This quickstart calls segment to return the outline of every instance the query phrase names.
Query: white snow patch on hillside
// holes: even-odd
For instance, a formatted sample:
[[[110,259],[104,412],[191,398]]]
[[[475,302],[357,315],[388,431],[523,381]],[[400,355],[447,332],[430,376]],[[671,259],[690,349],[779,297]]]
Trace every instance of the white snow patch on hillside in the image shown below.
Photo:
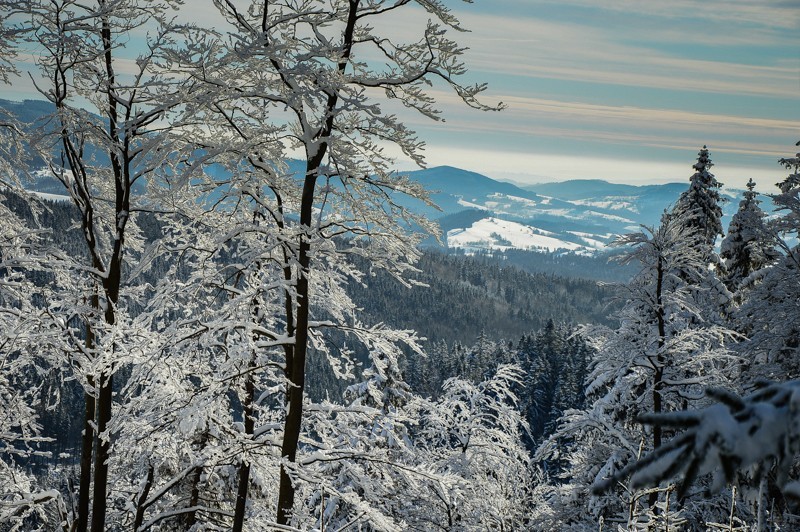
[[[533,208],[537,206],[537,202],[533,200],[519,196],[502,194],[503,193],[491,193],[488,197],[498,204],[502,205],[506,208],[513,208],[517,209],[522,208]]]
[[[479,204],[467,201],[460,197],[457,201],[458,204],[465,207],[478,209],[481,210],[487,210],[485,206],[479,205]]]
[[[629,198],[615,197],[608,197],[601,201],[585,199],[571,200],[568,202],[577,205],[613,210],[628,210],[632,212],[638,212],[634,203]]]
[[[536,233],[540,235],[551,236],[557,236],[557,233],[539,228],[540,227],[527,226],[530,227]]]
[[[604,213],[596,211],[587,211],[587,214],[610,220],[616,221],[624,223],[635,223],[635,221],[629,219],[614,215]]]
[[[469,249],[491,249],[503,251],[512,248],[533,250],[540,249],[549,251],[562,250],[580,250],[585,248],[581,245],[537,233],[534,228],[519,223],[493,218],[485,218],[474,223],[469,228],[449,230],[447,234],[447,243],[449,247]]]
[[[543,209],[535,212],[549,215],[562,217],[570,219],[580,219],[582,218],[574,215],[571,210],[567,209]]]
[[[47,193],[29,190],[25,189],[27,193],[31,194],[43,199],[56,202],[63,201],[69,201],[70,197],[66,195]],[[0,187],[0,193],[9,189],[5,187]]]
[[[598,238],[604,238],[609,239],[608,235],[596,235],[594,234],[576,231],[568,231],[568,233],[572,234],[579,237],[584,242],[589,246],[598,249],[602,249],[608,244]]]
[[[70,197],[65,195],[60,195],[33,191],[29,191],[33,194],[43,199],[53,201],[66,201],[70,200]]]

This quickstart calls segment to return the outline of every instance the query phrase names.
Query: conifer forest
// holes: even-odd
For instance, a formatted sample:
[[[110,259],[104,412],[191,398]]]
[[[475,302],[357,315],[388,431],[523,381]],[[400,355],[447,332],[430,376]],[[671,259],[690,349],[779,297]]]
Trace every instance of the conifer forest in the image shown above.
[[[800,154],[791,156],[796,138],[787,138],[781,181],[764,194],[756,192],[758,174],[739,192],[729,223],[723,218],[725,167],[712,163],[713,145],[687,151],[681,196],[663,209],[660,222],[617,235],[602,254],[472,253],[445,248],[437,221],[412,205],[434,206],[430,189],[395,168],[397,153],[424,167],[425,143],[412,128],[412,120],[440,121],[440,102],[453,99],[480,116],[502,112],[506,105],[487,96],[488,85],[470,81],[459,15],[471,7],[433,0],[0,0],[0,81],[10,84],[20,74],[36,84],[28,102],[0,105],[0,531],[208,531],[800,531],[800,377]],[[214,27],[175,16],[202,2],[220,18]],[[512,247],[508,235],[492,235],[503,246]],[[404,20],[406,34],[394,31],[394,20]]]

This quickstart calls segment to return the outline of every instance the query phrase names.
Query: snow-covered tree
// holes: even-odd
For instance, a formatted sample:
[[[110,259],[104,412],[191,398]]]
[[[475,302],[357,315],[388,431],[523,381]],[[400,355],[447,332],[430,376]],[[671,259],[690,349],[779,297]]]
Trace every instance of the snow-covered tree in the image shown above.
[[[418,468],[449,477],[443,480],[432,479],[427,482],[426,496],[421,500],[410,500],[407,520],[413,530],[514,530],[525,528],[528,521],[528,502],[531,496],[532,478],[529,455],[522,441],[522,434],[528,428],[518,408],[514,389],[521,380],[520,367],[503,365],[493,375],[478,384],[456,378],[446,381],[440,398],[422,407],[419,432],[416,443],[419,449]]]
[[[14,64],[14,60],[17,55],[17,51],[14,45],[15,30],[9,23],[8,19],[5,17],[0,23],[0,83],[9,83],[9,75],[18,72]],[[15,7],[16,2],[13,0],[0,0],[0,11],[7,13],[11,13]]]
[[[754,272],[774,262],[779,256],[774,240],[771,234],[767,228],[766,215],[759,206],[758,193],[754,191],[755,184],[751,178],[748,183],[738,210],[734,215],[729,225],[727,234],[721,243],[720,257],[725,260],[725,281],[731,291],[735,291],[745,278]]]
[[[787,234],[794,234],[796,237],[800,231],[800,152],[792,157],[783,158],[779,159],[779,164],[790,172],[788,176],[777,185],[780,190],[779,194],[773,196],[773,200],[779,211],[784,211],[778,223],[778,229]],[[796,145],[800,145],[799,141]]]
[[[439,2],[341,1],[286,3],[214,1],[227,25],[227,36],[199,35],[184,62],[191,75],[204,83],[213,97],[191,106],[198,127],[185,126],[186,136],[227,169],[230,177],[190,184],[225,194],[219,205],[243,207],[274,235],[263,246],[276,246],[261,266],[278,273],[267,290],[283,299],[279,328],[273,331],[284,351],[287,404],[280,455],[286,458],[281,468],[277,521],[281,526],[290,524],[299,482],[295,467],[303,425],[305,377],[308,356],[326,356],[336,365],[336,353],[323,341],[319,330],[336,326],[349,332],[367,331],[344,311],[349,305],[338,288],[348,278],[360,275],[343,260],[348,255],[367,256],[373,269],[383,269],[400,278],[416,261],[418,236],[408,231],[412,226],[433,232],[431,223],[409,212],[394,198],[403,194],[427,201],[421,186],[394,173],[384,144],[393,144],[420,165],[422,143],[395,115],[381,110],[381,94],[435,120],[439,115],[428,87],[434,80],[452,88],[470,106],[485,109],[476,99],[485,86],[464,86],[457,80],[466,71],[460,59],[462,50],[448,37],[447,29],[461,30],[457,18]],[[394,40],[378,33],[378,23],[404,11],[421,22],[415,41]],[[299,165],[285,164],[291,155],[301,157]],[[366,59],[377,53],[381,62]]]
[[[776,239],[782,254],[771,267],[763,268],[747,279],[748,294],[735,315],[737,327],[750,337],[744,348],[751,363],[750,379],[764,378],[772,380],[794,379],[800,377],[800,311],[796,303],[800,298],[800,246],[791,244],[788,239]],[[797,235],[800,230],[800,177],[800,156],[779,160],[780,164],[791,172],[786,179],[777,184],[781,192],[772,198],[782,215],[771,224],[777,232],[786,236]]]
[[[37,411],[41,405],[51,409],[58,400],[58,393],[49,393],[46,384],[49,376],[58,369],[57,364],[41,346],[49,341],[54,332],[48,325],[47,310],[34,304],[35,293],[34,276],[42,274],[40,232],[28,227],[23,219],[10,209],[5,198],[0,195],[0,411],[4,413],[0,417],[0,526],[5,530],[24,530],[33,517],[55,528],[59,520],[66,519],[67,510],[64,499],[58,491],[43,486],[31,473],[30,463],[37,457],[51,457],[40,446],[45,440]],[[5,177],[2,181],[6,187],[13,185],[13,170],[0,163],[0,171]],[[10,194],[12,189],[6,188],[5,194]]]
[[[694,297],[695,291],[686,278],[702,279],[707,264],[690,244],[694,232],[700,232],[675,215],[665,215],[659,229],[622,236],[617,244],[632,247],[621,259],[627,262],[636,261],[642,265],[641,271],[628,287],[626,304],[618,316],[621,326],[617,329],[593,328],[585,332],[597,351],[586,382],[587,409],[566,411],[556,432],[537,450],[537,460],[565,464],[563,472],[553,474],[563,479],[563,485],[554,487],[557,510],[554,515],[559,524],[596,522],[600,519],[622,520],[633,526],[642,518],[652,523],[655,509],[667,501],[656,492],[621,492],[617,486],[614,493],[589,498],[589,486],[616,471],[645,451],[662,447],[664,434],[659,427],[644,433],[636,421],[638,416],[646,413],[682,410],[689,398],[699,394],[704,384],[731,382],[737,371],[737,359],[727,352],[726,345],[732,337],[731,331],[706,323]],[[576,506],[585,504],[588,499],[589,512],[578,512]]]
[[[35,339],[45,345],[52,337],[53,331],[48,325],[47,310],[37,304],[35,279],[47,276],[41,261],[44,247],[42,231],[26,223],[26,218],[34,219],[42,213],[41,206],[34,196],[26,192],[22,186],[25,165],[22,132],[14,117],[0,111],[0,413],[0,528],[13,531],[24,530],[32,518],[55,527],[58,521],[67,519],[67,510],[64,499],[58,491],[43,487],[32,473],[30,465],[39,457],[51,458],[41,445],[46,441],[38,413],[57,404],[59,395],[48,389],[47,382],[58,370],[59,362],[48,356],[48,351],[36,345]],[[15,51],[13,44],[14,30],[4,18],[0,23],[0,82],[8,83],[8,73],[16,71],[12,61]],[[13,7],[10,2],[0,2],[0,9],[9,10]]]
[[[697,161],[693,166],[695,172],[690,178],[690,183],[688,189],[682,193],[674,207],[672,213],[680,218],[688,229],[694,229],[693,236],[695,241],[691,244],[696,247],[699,255],[708,262],[712,262],[714,258],[714,248],[717,238],[724,235],[724,231],[721,220],[722,216],[721,199],[719,191],[721,185],[710,171],[713,164],[710,159],[708,149],[704,146],[699,152]]]
[[[717,493],[725,484],[737,483],[740,477],[751,477],[762,486],[757,496],[757,515],[758,529],[764,529],[766,509],[762,481],[768,475],[773,475],[777,486],[785,496],[794,499],[800,498],[800,482],[792,478],[800,447],[800,398],[798,381],[769,384],[743,398],[725,389],[710,388],[705,392],[717,403],[700,409],[641,416],[639,421],[679,432],[663,446],[631,462],[608,478],[601,479],[592,487],[595,493],[604,493],[620,482],[630,478],[631,489],[651,487],[678,479],[677,496],[681,500],[698,480],[711,475],[710,493]]]
[[[681,195],[669,214],[679,219],[693,252],[699,260],[708,266],[700,271],[693,271],[681,272],[680,276],[696,291],[694,298],[697,304],[703,308],[704,318],[724,324],[730,312],[730,305],[733,296],[723,282],[725,265],[716,251],[716,242],[718,237],[724,235],[721,219],[722,215],[721,203],[725,200],[721,196],[719,190],[721,185],[709,170],[713,165],[709,157],[707,148],[703,146],[693,167],[695,172],[691,177],[688,189]]]
[[[146,267],[142,237],[136,220],[143,205],[137,198],[147,177],[171,165],[164,129],[154,125],[183,100],[190,85],[163,76],[161,62],[177,31],[164,13],[178,4],[168,2],[146,3],[133,0],[100,0],[96,3],[28,0],[16,3],[12,10],[16,42],[34,50],[35,67],[30,74],[42,96],[52,104],[54,113],[39,124],[38,133],[25,140],[60,182],[78,214],[84,249],[55,254],[50,264],[60,279],[47,300],[62,329],[63,344],[58,346],[85,391],[84,435],[76,521],[77,530],[87,529],[90,501],[94,530],[106,527],[115,374],[126,364],[134,361],[149,329],[145,314],[138,320],[134,311],[146,303],[146,289],[132,290],[130,280]],[[125,57],[124,48],[132,32],[150,29],[139,57]]]
[[[407,528],[406,515],[409,500],[417,497],[426,481],[437,477],[435,473],[417,464],[412,433],[419,420],[419,400],[412,395],[399,374],[397,346],[388,342],[374,347],[383,352],[374,354],[372,366],[364,371],[364,380],[347,387],[344,405],[328,402],[307,404],[309,432],[303,436],[304,445],[311,450],[301,456],[302,469],[297,471],[305,480],[301,493],[302,503],[295,520],[318,529],[338,529],[356,526],[380,530],[403,530]]]

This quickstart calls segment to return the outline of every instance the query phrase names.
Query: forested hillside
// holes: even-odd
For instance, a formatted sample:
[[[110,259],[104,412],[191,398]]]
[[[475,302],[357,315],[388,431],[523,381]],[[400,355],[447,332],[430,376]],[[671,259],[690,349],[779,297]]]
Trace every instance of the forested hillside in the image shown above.
[[[356,304],[372,319],[384,321],[395,327],[412,329],[432,342],[471,344],[480,333],[493,340],[517,340],[523,335],[540,329],[551,320],[575,324],[584,323],[609,324],[615,289],[610,285],[601,285],[594,281],[544,274],[530,274],[497,259],[452,255],[436,251],[425,251],[417,264],[420,272],[409,277],[422,285],[406,287],[391,277],[379,272],[364,279],[363,283],[350,282],[349,289]]]

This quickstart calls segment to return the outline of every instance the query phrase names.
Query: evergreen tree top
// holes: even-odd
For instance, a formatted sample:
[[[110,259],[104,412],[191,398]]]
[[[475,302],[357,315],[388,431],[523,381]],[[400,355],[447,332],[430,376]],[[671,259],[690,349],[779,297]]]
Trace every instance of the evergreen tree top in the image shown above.
[[[726,260],[727,274],[725,280],[730,289],[735,289],[752,273],[764,267],[777,259],[778,254],[774,247],[774,243],[767,229],[766,215],[759,206],[758,193],[754,190],[755,184],[751,177],[747,184],[747,190],[743,192],[743,198],[740,202],[738,210],[734,215],[730,223],[727,234],[720,246],[720,256]]]
[[[718,182],[713,174],[709,170],[714,165],[710,158],[708,148],[704,145],[698,153],[698,157],[697,161],[693,166],[695,172],[690,178],[690,188],[697,186],[706,189],[717,189],[721,187],[721,183]]]
[[[699,172],[710,169],[713,165],[709,156],[709,152],[705,144],[698,153],[698,158],[697,162],[692,167]]]
[[[724,201],[719,192],[721,185],[709,170],[714,165],[711,161],[707,147],[703,146],[699,152],[697,161],[693,166],[695,173],[691,176],[689,188],[682,193],[672,213],[681,217],[686,221],[687,226],[700,228],[703,239],[703,244],[707,249],[702,252],[706,255],[710,255],[713,251],[714,243],[718,235],[724,235],[721,221],[722,211],[720,204]]]
[[[779,164],[789,171],[789,175],[782,181],[775,185],[781,190],[779,194],[773,196],[773,201],[776,206],[778,211],[787,211],[785,215],[775,222],[777,229],[783,233],[793,233],[797,234],[800,227],[800,153],[796,153],[794,157],[782,158],[778,160]],[[786,245],[786,251],[790,246]]]
[[[757,206],[762,202],[758,198],[758,193],[754,189],[756,184],[751,177],[746,185],[747,190],[743,192],[743,198],[739,205],[739,209],[740,211],[754,208],[760,210]]]

